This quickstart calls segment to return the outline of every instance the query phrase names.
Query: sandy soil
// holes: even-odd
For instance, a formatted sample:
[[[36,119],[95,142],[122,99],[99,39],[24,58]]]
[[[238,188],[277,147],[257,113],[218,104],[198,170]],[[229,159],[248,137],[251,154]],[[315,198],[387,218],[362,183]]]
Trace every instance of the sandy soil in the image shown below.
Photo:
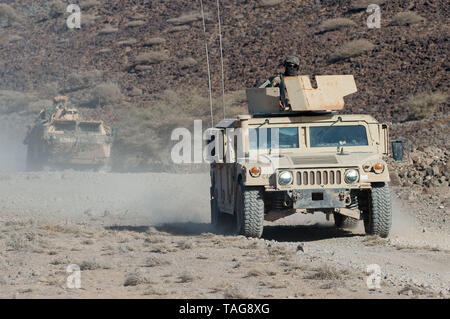
[[[450,234],[428,228],[425,232],[414,216],[418,212],[403,206],[394,193],[395,212],[392,236],[386,240],[375,237],[365,237],[361,226],[354,232],[338,230],[321,215],[295,216],[266,225],[263,238],[256,240],[216,233],[209,227],[208,174],[179,175],[150,173],[140,174],[113,174],[66,171],[34,173],[0,173],[0,298],[237,298],[241,297],[272,298],[448,298],[450,294]],[[381,270],[381,289],[370,290],[367,285],[367,265],[378,264]],[[81,269],[81,289],[67,288],[67,266],[77,264]]]

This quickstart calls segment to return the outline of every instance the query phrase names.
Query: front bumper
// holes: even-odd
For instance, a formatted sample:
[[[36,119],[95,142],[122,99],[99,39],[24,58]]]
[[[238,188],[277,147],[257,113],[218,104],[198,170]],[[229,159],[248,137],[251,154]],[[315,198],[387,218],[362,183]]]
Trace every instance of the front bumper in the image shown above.
[[[351,204],[350,190],[337,188],[335,189],[310,189],[296,190],[288,191],[288,195],[292,200],[294,209],[315,209],[338,208],[344,208]]]

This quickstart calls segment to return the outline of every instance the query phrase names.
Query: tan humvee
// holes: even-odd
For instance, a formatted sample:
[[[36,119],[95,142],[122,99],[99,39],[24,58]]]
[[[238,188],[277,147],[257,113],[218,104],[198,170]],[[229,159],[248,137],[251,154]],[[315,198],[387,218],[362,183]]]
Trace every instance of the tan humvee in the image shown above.
[[[104,125],[102,121],[84,121],[80,119],[78,110],[67,106],[68,101],[67,97],[61,96],[54,98],[54,105],[41,110],[39,116],[32,127],[30,127],[24,142],[28,146],[27,153],[27,170],[41,170],[46,167],[55,168],[85,168],[104,169],[108,168],[111,150],[112,140],[112,133],[110,128]]]
[[[354,78],[350,76],[316,76],[317,88],[313,88],[308,76],[284,77],[279,88],[259,88],[246,90],[250,115],[241,115],[234,119],[226,119],[217,124],[211,132],[213,144],[211,170],[211,220],[213,225],[233,225],[234,233],[252,237],[262,237],[264,220],[272,221],[297,213],[324,212],[329,220],[334,218],[336,226],[344,228],[354,228],[360,220],[364,220],[365,233],[387,237],[391,227],[392,214],[388,167],[383,157],[388,155],[388,126],[367,115],[341,115],[335,112],[344,108],[344,96],[357,92]]]

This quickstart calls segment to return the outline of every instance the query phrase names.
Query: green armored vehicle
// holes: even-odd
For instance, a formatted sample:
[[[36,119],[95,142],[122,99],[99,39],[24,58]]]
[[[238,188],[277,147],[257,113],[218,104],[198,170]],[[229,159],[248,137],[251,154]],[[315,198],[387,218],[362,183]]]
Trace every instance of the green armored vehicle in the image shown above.
[[[340,228],[353,228],[363,219],[366,234],[388,237],[391,227],[392,213],[388,166],[384,158],[388,153],[388,126],[367,115],[346,115],[337,113],[345,106],[343,97],[357,91],[353,76],[316,76],[317,88],[313,88],[308,76],[298,76],[282,77],[280,87],[247,89],[249,114],[221,121],[210,131],[214,147],[211,153],[211,221],[213,225],[232,227],[234,233],[251,237],[262,237],[265,221],[272,221],[297,213],[308,213],[322,212]]]
[[[67,106],[68,98],[63,96],[55,98],[54,105],[43,109],[32,127],[30,127],[24,142],[27,146],[27,169],[31,171],[41,170],[45,168],[60,169],[58,168],[104,169],[108,169],[111,151],[112,140],[112,133],[110,128],[104,125],[102,121],[86,121],[80,120],[78,110]]]

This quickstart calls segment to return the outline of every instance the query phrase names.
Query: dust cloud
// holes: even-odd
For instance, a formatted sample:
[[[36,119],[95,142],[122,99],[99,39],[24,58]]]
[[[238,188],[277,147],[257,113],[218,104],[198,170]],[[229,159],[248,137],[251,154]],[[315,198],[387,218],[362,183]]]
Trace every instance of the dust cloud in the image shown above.
[[[69,170],[60,172],[10,173],[1,175],[3,180],[0,184],[0,212],[21,212],[21,216],[28,215],[32,218],[45,219],[55,221],[80,221],[92,219],[115,225],[145,225],[178,222],[193,222],[197,223],[209,222],[209,176],[205,174],[127,173],[102,173],[73,171]]]
[[[419,231],[419,227],[417,223],[413,217],[407,211],[411,209],[407,205],[397,198],[396,199],[394,194],[392,201],[393,216],[392,219],[392,227],[391,234],[396,235],[404,235],[413,233]]]
[[[22,143],[26,133],[26,125],[12,115],[8,117],[0,118],[0,172],[16,172],[25,170],[26,152],[26,146]]]
[[[450,239],[447,233],[435,230],[431,231],[420,225],[418,221],[413,216],[413,208],[409,206],[394,195],[392,203],[393,211],[393,215],[392,228],[390,236],[393,243],[401,246],[410,247],[434,248],[449,251],[450,249]]]
[[[20,212],[21,216],[52,221],[80,221],[92,219],[98,219],[110,224],[123,225],[129,224],[152,225],[164,223],[209,223],[209,176],[206,172],[202,174],[131,173],[100,173],[89,171],[77,171],[73,170],[57,171],[26,172],[26,147],[23,143],[28,125],[19,116],[11,115],[0,118],[0,195],[0,214],[14,214]]]

